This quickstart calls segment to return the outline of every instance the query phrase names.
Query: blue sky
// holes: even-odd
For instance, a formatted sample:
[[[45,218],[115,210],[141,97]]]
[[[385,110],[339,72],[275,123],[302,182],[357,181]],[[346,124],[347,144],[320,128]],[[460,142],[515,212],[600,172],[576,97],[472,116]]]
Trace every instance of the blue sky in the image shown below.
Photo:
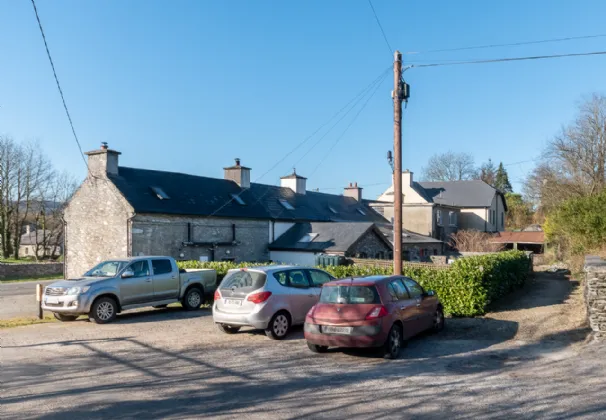
[[[38,9],[76,130],[84,150],[96,149],[103,140],[122,153],[121,165],[177,171],[216,177],[237,157],[253,169],[253,181],[279,162],[278,166],[258,182],[275,184],[316,141],[316,136],[285,160],[283,156],[312,133],[391,64],[392,59],[366,0],[330,1],[115,1],[38,0]],[[430,155],[450,149],[472,153],[478,165],[489,158],[509,164],[537,157],[547,140],[574,117],[576,104],[585,95],[606,91],[606,56],[522,62],[412,69],[405,73],[412,95],[403,120],[403,166],[418,174]],[[606,11],[606,1],[515,1],[499,2],[467,1],[373,1],[392,48],[406,52],[568,37],[606,33],[603,22]],[[81,179],[86,173],[62,107],[30,1],[0,1],[0,132],[21,140],[37,140],[58,168],[69,170]],[[333,147],[361,104],[296,165],[297,173],[310,176],[307,189],[319,187],[338,194],[348,181],[366,185],[390,182],[391,176],[385,155],[393,147],[390,73],[351,127]],[[574,41],[480,50],[404,55],[405,63],[494,58],[606,50],[606,37]],[[507,166],[516,190],[533,162]],[[387,185],[372,185],[365,189],[364,196],[374,199]],[[331,147],[330,156],[313,172]]]

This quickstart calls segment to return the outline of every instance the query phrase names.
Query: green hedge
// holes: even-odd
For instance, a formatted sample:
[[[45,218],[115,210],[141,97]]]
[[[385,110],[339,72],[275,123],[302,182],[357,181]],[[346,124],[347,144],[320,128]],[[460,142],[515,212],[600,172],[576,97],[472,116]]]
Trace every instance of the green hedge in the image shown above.
[[[430,267],[416,267],[405,265],[403,269],[404,274],[418,281],[426,290],[435,290],[444,306],[445,312],[454,316],[474,316],[484,314],[489,304],[524,284],[530,272],[530,260],[524,252],[518,251],[507,251],[498,253],[467,257],[456,260],[449,269],[434,269]],[[338,278],[357,276],[380,275],[387,275],[392,274],[392,269],[385,267],[370,267],[351,265],[353,266],[332,266],[320,267]],[[226,272],[232,268],[258,266],[266,264],[185,261],[179,263],[180,268],[211,268],[217,270],[218,279],[222,279]]]

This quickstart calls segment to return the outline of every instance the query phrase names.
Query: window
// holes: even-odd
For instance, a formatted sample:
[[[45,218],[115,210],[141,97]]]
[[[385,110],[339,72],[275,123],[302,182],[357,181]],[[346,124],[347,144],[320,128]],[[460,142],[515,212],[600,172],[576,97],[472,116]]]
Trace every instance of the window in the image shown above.
[[[316,270],[310,270],[309,272],[312,285],[312,287],[319,287],[328,282],[332,280],[332,278],[329,274],[322,271]]]
[[[172,272],[172,265],[169,259],[156,259],[152,261],[152,266],[154,274],[155,275],[160,275],[170,273]]]
[[[384,259],[384,252],[382,251],[380,251],[376,253],[375,256],[376,259]]]
[[[338,214],[338,212],[331,206],[328,207],[330,211],[334,214]]]
[[[497,225],[496,224],[496,210],[492,210],[492,217],[491,224]]]
[[[145,277],[150,275],[148,260],[143,260],[142,261],[138,261],[131,264],[129,268],[133,271],[134,275],[133,277],[137,278],[138,277]]]
[[[298,242],[303,243],[307,243],[312,241],[320,234],[314,233],[309,233],[307,234],[306,234],[298,240]]]
[[[436,213],[436,217],[437,225],[442,226],[442,213],[440,209],[438,209]]]
[[[288,276],[286,272],[277,272],[273,274],[274,278],[283,286],[288,286]]]
[[[422,287],[417,283],[413,280],[409,278],[404,278],[403,281],[407,288],[411,297],[411,298],[415,299],[421,297],[424,293],[424,291]]]
[[[283,199],[278,199],[279,202],[285,209],[290,210],[294,210],[294,208],[287,200]]]
[[[380,304],[381,302],[378,292],[374,286],[345,286],[340,285],[336,286],[329,286],[323,287],[320,297],[320,302],[323,303],[358,304]]]
[[[107,261],[99,264],[84,274],[84,277],[114,277],[127,265],[127,261]]]
[[[449,211],[449,225],[452,226],[456,226],[457,222],[457,216],[456,212],[452,211]]]
[[[390,285],[393,289],[395,292],[397,300],[405,300],[410,299],[409,293],[403,284],[401,280],[395,280],[390,283]]]
[[[366,216],[366,212],[362,209],[360,208],[355,209],[357,210],[357,212],[364,216]]]
[[[24,247],[24,251],[25,255],[28,255],[29,249],[28,247]]]
[[[222,297],[226,298],[233,297],[244,297],[249,293],[264,286],[266,282],[266,275],[264,272],[250,271],[243,269],[238,270],[230,270],[224,278],[219,287],[220,288]]]
[[[170,196],[159,187],[150,187],[157,197],[157,198],[161,200],[170,199]]]
[[[245,201],[241,198],[239,194],[231,194],[232,199],[235,201],[240,205],[246,205]]]
[[[504,228],[504,212],[501,212],[501,228]]]
[[[303,270],[293,270],[288,273],[290,287],[299,288],[307,288],[310,286],[305,273]]]

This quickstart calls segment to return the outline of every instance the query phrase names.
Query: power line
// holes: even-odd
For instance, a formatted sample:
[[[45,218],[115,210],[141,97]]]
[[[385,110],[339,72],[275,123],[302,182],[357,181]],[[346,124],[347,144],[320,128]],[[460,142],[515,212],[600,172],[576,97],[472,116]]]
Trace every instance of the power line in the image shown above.
[[[370,101],[374,96],[380,87],[382,83],[385,79],[386,73],[383,78],[376,86],[374,90],[348,125],[325,154],[324,156],[309,175],[310,178],[313,175],[326,159],[344,136]]]
[[[460,47],[456,48],[444,49],[439,49],[415,52],[416,51],[409,52],[404,53],[408,55],[431,53],[460,51],[467,50],[481,49],[514,46],[530,45],[534,44],[549,43],[567,41],[583,39],[589,39],[593,38],[606,37],[606,34],[599,34],[595,35],[591,35],[572,37],[557,38],[542,40],[531,41],[511,43],[501,44],[492,44],[477,46]]]
[[[31,0],[39,27],[44,43],[47,55],[51,66],[58,90],[60,94],[65,111],[70,124],[73,135],[76,142],[82,158],[87,168],[88,168],[88,164],[85,157],[74,127],[64,96],[63,92],[58,79],[53,60],[52,59],[47,42],[43,28],[39,17],[36,5],[34,0]]]
[[[470,61],[458,61],[447,63],[439,63],[411,65],[408,68],[436,67],[441,66],[462,65],[467,64],[481,64],[486,63],[507,62],[514,61],[535,60],[556,58],[569,57],[587,56],[598,55],[602,55],[606,54],[606,51],[597,51],[599,52],[579,53],[573,53],[552,55],[506,58],[482,60]]]
[[[374,15],[376,21],[380,29],[386,44],[388,47],[391,56],[392,52],[393,54],[393,49],[392,49],[388,40],[385,32],[381,24],[377,14],[375,10],[371,0],[367,0],[371,8]]]

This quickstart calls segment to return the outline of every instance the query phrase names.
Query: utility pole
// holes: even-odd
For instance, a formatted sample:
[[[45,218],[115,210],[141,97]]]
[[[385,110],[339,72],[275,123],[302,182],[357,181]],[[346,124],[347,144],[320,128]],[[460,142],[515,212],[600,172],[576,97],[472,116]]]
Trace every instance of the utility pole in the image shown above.
[[[394,191],[394,238],[393,271],[395,275],[402,275],[402,172],[402,100],[403,100],[401,79],[402,71],[402,56],[400,52],[396,50],[394,54],[394,63],[393,67],[394,79],[394,89],[392,93],[394,108],[394,167],[393,171]]]

